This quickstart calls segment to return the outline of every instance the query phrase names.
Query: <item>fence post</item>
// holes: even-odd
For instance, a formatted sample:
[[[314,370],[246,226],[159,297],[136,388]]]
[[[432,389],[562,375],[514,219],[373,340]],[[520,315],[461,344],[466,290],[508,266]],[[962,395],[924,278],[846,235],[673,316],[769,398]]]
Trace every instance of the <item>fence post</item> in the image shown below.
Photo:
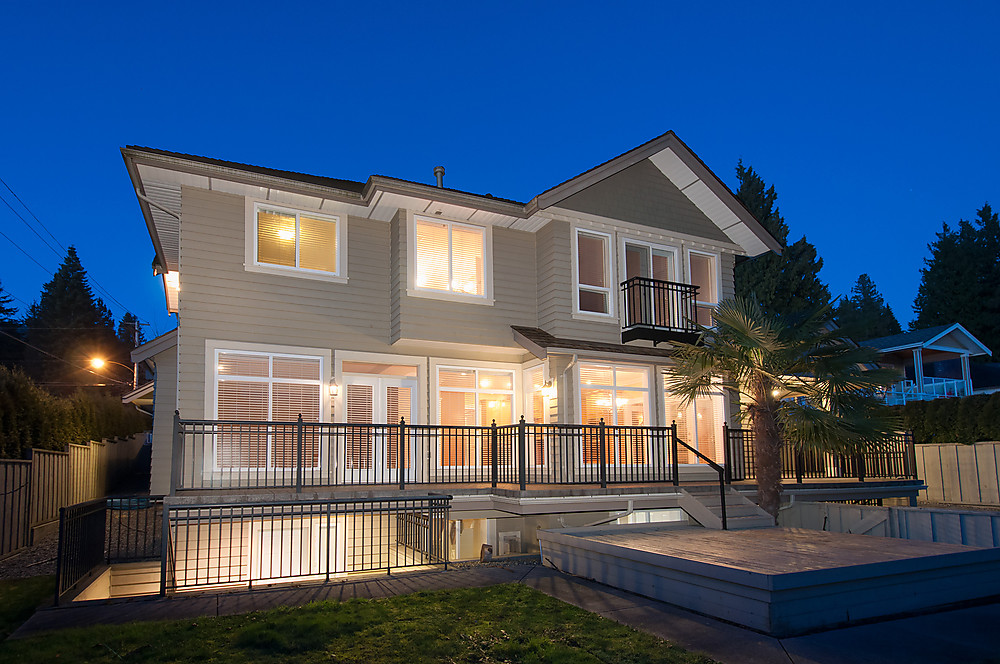
[[[496,421],[495,418],[492,422],[491,431],[491,471],[492,487],[496,489],[498,481],[498,434]]]
[[[918,479],[917,472],[917,466],[915,450],[915,444],[912,430],[909,432],[904,433],[905,439],[906,456],[909,467],[907,470],[906,476],[911,478]]]
[[[801,449],[795,451],[795,467],[796,481],[801,484],[803,480],[804,453]]]
[[[61,577],[63,570],[63,550],[65,538],[65,534],[64,530],[65,524],[65,507],[59,507],[59,514],[58,537],[57,549],[56,566],[55,592],[54,603],[58,607],[61,591]]]
[[[679,486],[679,474],[677,426],[676,421],[672,421],[671,430],[671,460],[673,480],[673,486]]]
[[[857,472],[858,480],[862,482],[865,481],[865,459],[863,453],[859,453],[855,456],[857,465]]]
[[[302,493],[303,475],[303,417],[301,413],[297,417],[296,434],[296,493]]]
[[[599,461],[599,476],[601,488],[607,488],[607,463],[606,453],[607,449],[606,440],[606,426],[603,417],[599,420],[598,429]]]
[[[518,470],[520,491],[526,490],[526,424],[523,414],[518,422]],[[496,468],[497,459],[494,455],[494,468]]]
[[[731,454],[730,445],[730,439],[728,423],[724,422],[723,427],[723,456],[725,476],[725,484],[732,484]]]
[[[162,597],[166,595],[166,582],[168,563],[170,535],[169,528],[169,506],[165,500],[162,507],[161,542],[160,581],[159,595]]]
[[[172,453],[171,474],[169,491],[169,495],[175,495],[178,485],[181,480],[181,471],[183,467],[184,447],[183,445],[184,441],[182,427],[180,420],[179,410],[175,410],[174,417],[174,427],[172,445]]]
[[[403,491],[405,487],[405,471],[406,465],[405,460],[405,456],[407,448],[405,434],[405,418],[401,417],[399,424],[397,447],[397,458],[398,488]]]

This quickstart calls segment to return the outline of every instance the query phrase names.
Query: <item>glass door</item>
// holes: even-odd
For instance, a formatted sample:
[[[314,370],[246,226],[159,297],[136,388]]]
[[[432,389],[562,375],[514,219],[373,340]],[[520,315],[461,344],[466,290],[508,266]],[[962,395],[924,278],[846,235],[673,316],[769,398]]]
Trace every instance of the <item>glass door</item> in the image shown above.
[[[401,465],[408,479],[412,478],[413,454],[409,441],[400,442],[398,426],[401,418],[412,424],[416,414],[416,378],[385,376],[345,376],[346,421],[351,424],[368,426],[351,427],[347,435],[344,458],[345,480],[352,483],[384,483],[398,481],[398,473]],[[403,457],[399,457],[401,448]]]
[[[626,242],[625,253],[626,279],[640,277],[665,282],[676,281],[674,251],[640,243]],[[629,293],[629,300],[626,304],[632,312],[633,321],[665,327],[679,327],[679,308],[670,306],[671,291],[651,284],[640,288],[633,288]]]

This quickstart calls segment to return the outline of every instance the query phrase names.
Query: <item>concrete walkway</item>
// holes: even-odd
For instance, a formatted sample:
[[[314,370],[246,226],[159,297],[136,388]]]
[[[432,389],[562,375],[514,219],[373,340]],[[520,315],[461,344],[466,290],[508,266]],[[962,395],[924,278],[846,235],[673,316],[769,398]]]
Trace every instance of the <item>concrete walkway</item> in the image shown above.
[[[916,664],[955,661],[971,663],[1000,657],[1000,603],[910,617],[780,640],[672,606],[564,574],[543,566],[515,565],[410,573],[308,587],[301,586],[228,593],[176,595],[168,598],[145,598],[88,602],[37,611],[11,638],[22,638],[51,630],[79,626],[237,614],[281,606],[300,606],[314,601],[388,597],[417,591],[467,587],[481,587],[503,583],[522,583],[561,600],[654,635],[727,664],[857,664],[901,662]]]

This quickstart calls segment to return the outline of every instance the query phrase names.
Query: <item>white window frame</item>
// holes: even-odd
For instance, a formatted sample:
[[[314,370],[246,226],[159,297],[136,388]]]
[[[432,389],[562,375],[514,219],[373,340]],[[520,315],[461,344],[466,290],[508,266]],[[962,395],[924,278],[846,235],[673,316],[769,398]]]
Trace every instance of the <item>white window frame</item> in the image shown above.
[[[660,251],[672,254],[674,270],[674,281],[681,281],[683,278],[682,274],[683,269],[680,263],[680,252],[679,247],[673,245],[663,244],[626,236],[621,236],[619,244],[619,259],[620,267],[619,282],[625,281],[627,277],[626,245],[635,245],[647,247],[650,251]]]
[[[443,218],[424,215],[408,215],[408,237],[409,241],[408,264],[408,284],[407,295],[411,296],[486,305],[494,305],[493,286],[492,226],[469,223]],[[449,290],[444,290],[417,286],[417,225],[419,221],[447,225],[449,229]],[[452,229],[456,226],[479,230],[483,232],[483,294],[477,295],[450,290],[452,262],[451,248],[452,244]]]
[[[442,392],[457,392],[464,393],[472,391],[475,395],[476,419],[476,424],[468,426],[480,426],[480,395],[499,395],[510,396],[512,423],[497,422],[498,427],[518,422],[517,410],[519,387],[519,371],[515,368],[504,367],[500,368],[485,366],[478,363],[474,366],[466,366],[442,363],[434,366],[434,397],[436,422],[440,425],[441,421],[441,401],[440,396]],[[440,383],[440,370],[473,371],[475,376],[475,388],[441,388]],[[479,384],[479,371],[484,371],[492,373],[508,373],[511,377],[511,390],[505,390],[481,388]],[[482,467],[483,452],[477,444],[472,460],[473,464],[442,466],[440,458],[437,459],[437,468],[459,469],[464,468],[477,468]]]
[[[575,393],[577,418],[581,425],[583,421],[582,404],[582,391],[585,387],[582,378],[582,367],[586,365],[604,367],[610,367],[612,370],[614,385],[606,385],[588,384],[586,389],[606,389],[611,390],[615,396],[619,389],[626,391],[645,391],[647,395],[645,407],[645,413],[646,423],[641,426],[651,427],[654,410],[654,398],[651,381],[655,379],[655,374],[649,365],[622,363],[618,362],[586,359],[581,358],[575,370],[576,394]],[[624,387],[618,388],[617,383],[617,376],[616,372],[618,369],[629,370],[643,370],[646,374],[647,388]],[[617,419],[617,409],[613,408],[613,419]],[[604,422],[608,426],[616,425],[613,422]],[[613,401],[618,397],[612,396]]]
[[[219,420],[218,405],[218,388],[220,384],[220,378],[252,383],[278,384],[315,385],[318,389],[319,421],[323,422],[329,399],[325,396],[326,376],[328,361],[321,355],[309,355],[258,350],[220,348],[214,348],[212,373],[213,377],[212,399],[214,405],[212,419]],[[221,377],[219,371],[219,354],[250,355],[267,355],[269,364],[269,377],[237,376],[229,376]],[[272,377],[275,357],[319,360],[319,380],[276,378]],[[218,467],[217,441],[213,440],[212,447],[212,468],[213,472],[252,471],[261,470],[267,472],[286,472],[286,468],[273,465],[272,439],[269,434],[265,466]],[[317,457],[317,465],[303,468],[311,471],[324,467],[323,449]],[[273,405],[269,390],[267,422],[272,421],[273,415],[272,411]]]
[[[714,418],[711,427],[717,448],[724,451],[726,442],[721,440],[723,425],[727,423],[725,392],[721,388],[713,389],[706,395],[699,396],[688,403],[685,414],[694,424],[694,440],[684,440],[684,442],[705,455],[705,451],[701,449],[701,438],[698,432],[700,427],[697,418],[697,402],[707,400],[712,403]],[[660,416],[664,419],[664,426],[671,427],[673,422],[668,416],[668,396],[666,388],[666,379],[671,369],[663,369],[658,378],[660,395],[662,403]],[[717,463],[722,464],[725,459],[714,459]],[[683,465],[696,466],[705,464],[696,463]]]
[[[714,279],[715,301],[710,301],[701,299],[702,293],[699,292],[695,305],[706,306],[717,306],[720,300],[721,291],[721,257],[719,253],[708,251],[688,248],[685,254],[685,266],[687,283],[692,285],[691,267],[690,263],[692,255],[697,255],[710,257],[713,261],[715,274]]]
[[[615,262],[614,239],[611,234],[584,227],[574,227],[572,235],[573,308],[573,316],[577,318],[587,318],[605,320],[617,318],[616,305],[618,297],[618,284],[614,278],[617,273]],[[579,304],[581,285],[579,279],[580,270],[578,237],[580,233],[603,238],[605,242],[605,279],[608,284],[607,288],[584,285],[584,290],[595,292],[607,292],[608,312],[604,313],[581,310]]]
[[[347,283],[346,245],[347,241],[347,215],[271,204],[267,201],[254,201],[247,198],[246,243],[245,270],[249,271],[343,283]],[[303,215],[317,219],[336,223],[336,259],[337,271],[333,272],[259,262],[258,257],[258,241],[257,224],[258,214],[261,209],[296,216],[296,263],[298,263],[299,245],[299,217]]]

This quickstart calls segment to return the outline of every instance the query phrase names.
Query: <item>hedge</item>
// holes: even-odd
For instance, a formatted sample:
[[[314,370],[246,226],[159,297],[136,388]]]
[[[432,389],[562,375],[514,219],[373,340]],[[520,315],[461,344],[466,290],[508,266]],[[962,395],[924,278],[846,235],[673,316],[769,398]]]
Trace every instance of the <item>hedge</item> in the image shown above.
[[[132,407],[122,404],[119,396],[82,390],[69,397],[57,397],[42,389],[21,371],[0,366],[0,458],[22,459],[30,448],[64,450],[68,444],[128,435],[149,429],[151,424],[150,418]]]
[[[961,398],[945,398],[928,401],[916,401],[892,408],[902,417],[904,427],[913,431],[915,443],[961,443],[966,444],[981,441],[1000,441],[1000,392],[986,395],[977,395]]]

